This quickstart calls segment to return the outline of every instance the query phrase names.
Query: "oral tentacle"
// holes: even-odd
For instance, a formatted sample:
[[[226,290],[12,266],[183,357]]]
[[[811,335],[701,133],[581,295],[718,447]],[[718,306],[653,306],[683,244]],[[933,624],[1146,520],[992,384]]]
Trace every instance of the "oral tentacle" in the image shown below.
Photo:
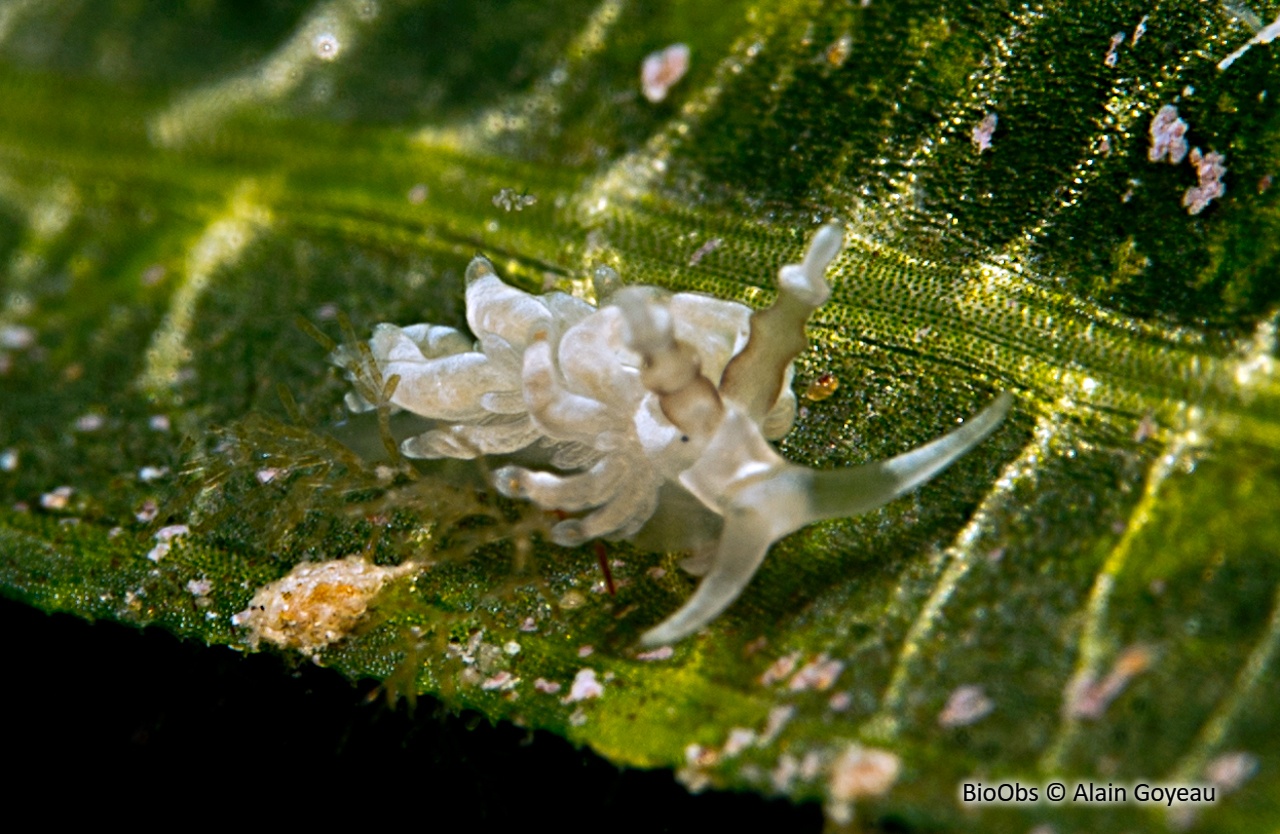
[[[692,634],[711,622],[735,601],[755,574],[773,542],[804,525],[808,506],[808,472],[801,467],[787,466],[773,475],[744,487],[735,497],[730,508],[724,515],[725,522],[721,537],[710,560],[709,568],[693,596],[675,613],[641,637],[641,643],[646,646],[669,644]],[[708,567],[704,562],[697,567]]]
[[[859,466],[813,472],[811,497],[812,521],[846,517],[871,511],[926,482],[988,437],[1001,423],[1013,403],[1013,396],[1007,391],[996,397],[989,405],[959,428],[930,442],[892,458]]]

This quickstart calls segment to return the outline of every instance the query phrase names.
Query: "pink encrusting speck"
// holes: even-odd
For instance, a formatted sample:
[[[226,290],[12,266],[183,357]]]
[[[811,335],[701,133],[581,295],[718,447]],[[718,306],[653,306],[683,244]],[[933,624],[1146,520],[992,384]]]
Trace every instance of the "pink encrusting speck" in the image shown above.
[[[1171,164],[1178,164],[1184,159],[1188,151],[1188,146],[1185,137],[1189,125],[1180,117],[1176,106],[1168,104],[1161,107],[1153,118],[1149,128],[1151,143],[1148,154],[1149,161],[1156,162],[1166,159]]]
[[[665,99],[671,89],[686,73],[690,67],[691,53],[690,49],[686,44],[676,43],[650,54],[644,59],[641,70],[641,86],[644,97],[654,104]]]
[[[604,686],[597,680],[595,671],[590,668],[582,668],[576,674],[568,695],[563,699],[564,703],[571,703],[589,699],[600,698],[604,693]]]
[[[978,125],[973,128],[971,135],[971,141],[977,153],[980,154],[992,148],[992,137],[998,124],[998,116],[994,113],[987,113]]]
[[[1197,171],[1198,184],[1188,189],[1183,196],[1182,204],[1190,215],[1196,215],[1205,209],[1212,200],[1222,197],[1225,193],[1226,187],[1221,181],[1227,170],[1224,164],[1225,156],[1217,152],[1202,153],[1198,147],[1191,151],[1190,161]]]

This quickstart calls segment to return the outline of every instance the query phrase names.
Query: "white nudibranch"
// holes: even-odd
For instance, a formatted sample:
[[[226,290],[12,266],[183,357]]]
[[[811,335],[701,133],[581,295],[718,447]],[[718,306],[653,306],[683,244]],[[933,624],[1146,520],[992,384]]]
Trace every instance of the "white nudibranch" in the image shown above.
[[[925,482],[979,443],[1001,423],[1013,400],[1006,392],[957,430],[891,459],[824,472],[786,462],[768,441],[782,438],[794,423],[793,361],[807,346],[804,324],[831,293],[823,274],[844,245],[841,227],[831,224],[817,230],[802,263],[782,266],[774,305],[756,312],[739,303],[688,292],[673,294],[648,286],[622,286],[614,269],[599,267],[594,276],[601,307],[555,291],[537,297],[505,284],[484,257],[475,257],[466,271],[466,319],[475,340],[447,326],[379,324],[366,351],[341,348],[332,358],[354,379],[371,353],[379,378],[399,377],[389,404],[445,424],[403,441],[402,452],[412,458],[470,458],[532,450],[544,453],[550,472],[508,464],[496,470],[493,483],[501,493],[575,516],[557,522],[550,535],[557,544],[571,547],[595,538],[633,538],[642,546],[693,552],[682,566],[703,578],[695,594],[674,614],[641,637],[644,645],[670,644],[702,628],[731,604],[749,582],[773,542],[811,523],[868,512]],[[374,406],[354,391],[346,400],[354,411]]]

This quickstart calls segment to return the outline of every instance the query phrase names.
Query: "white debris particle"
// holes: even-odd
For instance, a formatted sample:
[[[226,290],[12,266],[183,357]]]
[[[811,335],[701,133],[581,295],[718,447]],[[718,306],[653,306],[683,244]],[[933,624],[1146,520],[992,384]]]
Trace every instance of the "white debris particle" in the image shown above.
[[[827,655],[822,654],[796,672],[789,682],[788,687],[791,691],[825,691],[832,686],[843,670],[845,664],[841,661],[829,659]]]
[[[185,586],[188,592],[197,597],[204,597],[208,595],[211,590],[213,585],[212,581],[202,576],[199,580],[194,579],[187,582]]]
[[[0,471],[11,472],[16,470],[19,464],[19,453],[13,449],[7,449],[0,453]]]
[[[784,754],[779,757],[776,767],[770,774],[770,781],[774,790],[779,793],[783,793],[787,791],[799,769],[798,763],[794,756],[788,754]]]
[[[1189,125],[1180,118],[1177,107],[1171,104],[1163,105],[1153,118],[1149,130],[1151,141],[1148,157],[1150,162],[1158,162],[1167,157],[1170,164],[1179,164],[1185,157],[1188,150],[1185,134]]]
[[[705,768],[714,766],[719,760],[720,754],[713,748],[693,743],[686,746],[684,751],[686,764],[692,767]]]
[[[1206,779],[1226,794],[1236,791],[1255,775],[1259,765],[1258,758],[1253,754],[1243,751],[1234,751],[1219,755],[1206,764],[1204,772]]]
[[[1126,33],[1122,31],[1112,35],[1109,48],[1104,59],[1104,64],[1109,67],[1115,67],[1118,62],[1118,49],[1123,43],[1126,37]]]
[[[520,627],[520,631],[528,633],[537,631],[537,624],[535,619],[531,616],[525,618]]]
[[[773,708],[769,711],[764,731],[760,736],[757,742],[759,746],[767,746],[773,743],[778,737],[787,724],[795,714],[795,707],[791,705],[781,705]]]
[[[1108,675],[1100,681],[1091,672],[1071,681],[1064,702],[1064,712],[1069,718],[1099,719],[1113,700],[1123,692],[1130,680],[1148,669],[1154,660],[1154,654],[1150,648],[1139,644],[1127,648],[1120,653]]]
[[[466,666],[476,663],[476,655],[482,645],[484,629],[482,628],[471,633],[468,637],[467,643],[464,645],[452,640],[446,648],[446,655],[453,658],[459,658]]]
[[[833,711],[838,712],[842,712],[848,709],[852,704],[852,696],[847,692],[837,692],[832,695],[828,702],[828,707]]]
[[[32,328],[21,325],[8,324],[0,327],[0,347],[12,350],[24,350],[35,344],[36,334]]]
[[[675,776],[691,793],[698,793],[711,784],[711,778],[706,769],[714,765],[719,760],[719,754],[713,749],[695,743],[687,745],[684,751],[685,755],[685,764],[676,771]]]
[[[802,779],[807,780],[812,780],[816,778],[822,770],[823,756],[819,751],[814,750],[805,754],[800,763],[799,773]]]
[[[577,654],[579,658],[584,658],[589,656],[595,651],[592,645],[583,645],[579,647]]]
[[[327,61],[335,60],[339,55],[342,49],[342,45],[338,38],[332,32],[319,32],[312,38],[311,45],[313,54],[319,59]]]
[[[68,506],[73,490],[72,486],[60,486],[49,492],[42,494],[40,504],[42,508],[50,510],[63,510]]]
[[[879,748],[867,748],[857,744],[851,744],[832,766],[828,790],[830,801],[827,807],[827,812],[832,821],[838,824],[847,824],[852,820],[853,804],[858,798],[879,796],[888,791],[896,781],[901,768],[900,758],[894,753]]]
[[[138,479],[144,483],[148,483],[166,477],[170,471],[167,467],[151,466],[144,466],[138,470]]]
[[[492,204],[508,212],[513,211],[521,211],[525,208],[536,204],[537,200],[536,196],[519,192],[509,187],[503,187],[492,199]]]
[[[1258,30],[1253,38],[1222,60],[1218,65],[1219,70],[1226,70],[1238,59],[1244,55],[1253,45],[1267,45],[1280,36],[1280,15],[1275,21]]]
[[[407,194],[408,201],[413,205],[422,205],[427,199],[429,195],[428,187],[422,183],[418,183],[413,186]]]
[[[597,681],[595,671],[590,668],[582,668],[576,674],[569,693],[563,701],[565,703],[572,703],[588,699],[598,698],[604,694],[604,686]]]
[[[829,65],[837,68],[843,66],[849,57],[852,51],[853,41],[851,35],[846,33],[842,35],[829,45],[824,52],[824,56]]]
[[[998,123],[998,116],[994,113],[987,113],[981,121],[972,130],[971,141],[977,153],[981,154],[991,148],[991,140]]]
[[[520,679],[508,671],[503,670],[498,672],[481,683],[481,689],[487,691],[506,691],[514,688],[519,683]]]
[[[669,646],[662,646],[650,651],[639,653],[636,658],[643,661],[657,661],[669,659],[674,653],[673,647]]]
[[[171,426],[170,420],[166,415],[160,414],[149,418],[148,424],[150,429],[160,432],[166,432],[170,430]]]
[[[692,267],[697,265],[704,257],[717,249],[723,242],[721,238],[713,237],[706,241],[695,251],[691,255],[688,262],[688,266]]]
[[[556,682],[549,681],[540,677],[535,680],[534,685],[535,690],[547,694],[554,694],[559,692],[562,685]]]
[[[753,730],[746,728],[736,727],[731,729],[723,748],[722,753],[725,757],[733,757],[755,744],[757,736]]]
[[[278,468],[264,468],[255,473],[256,480],[261,484],[266,484],[271,482],[277,478],[283,471]]]
[[[148,560],[159,563],[169,552],[173,541],[190,533],[188,525],[179,524],[166,526],[157,531],[154,536],[157,543],[147,555]]]
[[[1261,17],[1248,6],[1244,0],[1221,0],[1221,6],[1230,16],[1242,23],[1256,34],[1263,26]]]
[[[75,422],[75,427],[77,431],[86,433],[100,430],[106,424],[106,419],[102,414],[91,412],[77,418]]]
[[[503,652],[510,656],[514,656],[520,653],[522,649],[521,645],[517,642],[513,641],[508,641],[503,646]]]
[[[1183,97],[1189,97],[1195,94],[1195,86],[1188,85],[1183,87],[1182,94]]]
[[[994,702],[987,697],[982,687],[977,685],[963,685],[952,691],[944,708],[938,717],[938,723],[945,728],[963,727],[976,722],[989,714],[994,708]]]
[[[495,644],[482,642],[475,653],[476,666],[483,675],[494,675],[505,663],[505,659],[501,648]]]
[[[165,278],[167,271],[163,264],[153,264],[143,271],[140,277],[140,281],[144,287],[152,287],[158,284]]]
[[[697,794],[709,787],[711,783],[711,777],[705,770],[695,767],[685,766],[676,770],[675,777],[690,793]]]
[[[587,715],[583,709],[579,708],[574,711],[569,717],[569,722],[571,726],[577,727],[582,726],[586,723],[588,719]]]
[[[646,575],[655,580],[660,579],[666,574],[666,570],[661,567],[655,566],[646,571]]]
[[[787,678],[794,670],[801,655],[799,650],[778,658],[758,679],[759,685],[768,686]]]
[[[1221,197],[1225,194],[1226,188],[1221,179],[1228,169],[1224,166],[1225,156],[1213,151],[1203,155],[1198,147],[1191,151],[1190,161],[1197,173],[1199,183],[1185,192],[1182,203],[1190,215],[1197,215],[1213,200]]]
[[[641,66],[641,85],[643,94],[651,103],[658,103],[665,99],[669,91],[686,73],[690,67],[691,51],[687,44],[677,43],[647,55]]]
[[[1141,38],[1145,35],[1147,29],[1146,24],[1149,16],[1144,15],[1136,25],[1132,34],[1131,41],[1131,46],[1136,46]]]
[[[1153,413],[1147,412],[1142,417],[1133,435],[1133,440],[1138,443],[1142,443],[1156,434],[1159,427],[1158,423],[1155,421]]]
[[[304,562],[297,565],[284,577],[257,590],[247,608],[233,617],[233,624],[250,629],[248,644],[255,648],[262,640],[309,654],[338,641],[347,635],[364,614],[370,601],[389,580],[417,569],[415,565],[407,564],[393,568],[378,567],[358,555],[324,562]]]
[[[558,601],[559,607],[565,610],[572,610],[580,607],[585,604],[586,600],[585,596],[580,592],[576,590],[569,590]]]
[[[158,514],[158,506],[155,500],[147,498],[135,513],[135,518],[140,522],[145,523],[149,523],[155,519]]]

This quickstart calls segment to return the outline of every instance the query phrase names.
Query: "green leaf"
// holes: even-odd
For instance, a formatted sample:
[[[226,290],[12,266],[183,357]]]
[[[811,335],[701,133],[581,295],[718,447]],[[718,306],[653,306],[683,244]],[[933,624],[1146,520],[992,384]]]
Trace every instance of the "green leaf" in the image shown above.
[[[434,566],[389,580],[346,639],[313,652],[325,666],[586,743],[620,765],[672,767],[686,783],[774,793],[918,830],[1179,828],[1255,831],[1279,825],[1280,565],[1280,386],[1275,379],[1280,123],[1271,93],[1277,47],[1259,41],[1222,70],[1220,64],[1255,35],[1243,6],[1198,1],[773,3],[274,1],[251,17],[205,2],[18,0],[0,6],[0,591],[42,609],[163,627],[177,634],[238,647],[248,638],[231,617],[296,564],[361,554],[385,567],[411,558]],[[829,373],[839,389],[805,405],[782,450],[793,461],[830,468],[889,456],[942,433],[1003,389],[1019,398],[1002,430],[936,480],[877,513],[808,528],[777,544],[744,595],[711,627],[659,659],[642,659],[634,642],[694,588],[675,554],[650,554],[626,542],[566,551],[545,542],[542,514],[486,493],[482,468],[459,463],[411,469],[384,457],[377,420],[347,419],[342,381],[298,318],[345,342],[383,321],[462,324],[462,268],[479,251],[522,288],[583,288],[594,265],[610,263],[628,280],[767,304],[776,268],[797,254],[818,222],[841,220],[850,238],[796,374],[798,390]],[[960,782],[1047,784],[1211,783],[1212,805],[1085,804],[962,805]],[[1226,191],[1192,216],[1183,196],[1199,182],[1193,162],[1150,161],[1152,120],[1163,105],[1176,105],[1195,159],[1223,155]],[[639,94],[639,66],[648,53],[678,41],[692,47],[691,70],[656,104]],[[565,693],[582,669],[594,670],[604,695],[574,702]],[[494,204],[502,188],[537,198],[518,212]],[[603,594],[597,556],[610,559],[618,594]]]

